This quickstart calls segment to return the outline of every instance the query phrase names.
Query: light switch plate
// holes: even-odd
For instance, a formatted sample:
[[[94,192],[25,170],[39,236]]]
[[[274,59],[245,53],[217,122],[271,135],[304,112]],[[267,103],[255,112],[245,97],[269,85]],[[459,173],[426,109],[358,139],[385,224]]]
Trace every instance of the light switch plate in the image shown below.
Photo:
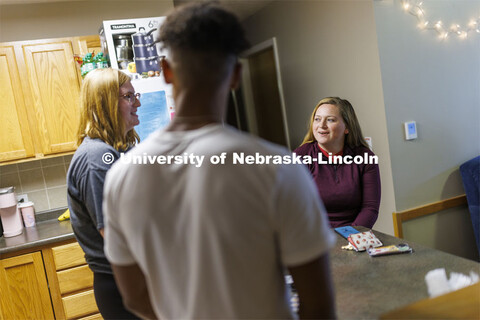
[[[410,140],[417,139],[418,135],[417,136],[417,131],[416,122],[414,121],[404,122],[405,138],[406,140]]]

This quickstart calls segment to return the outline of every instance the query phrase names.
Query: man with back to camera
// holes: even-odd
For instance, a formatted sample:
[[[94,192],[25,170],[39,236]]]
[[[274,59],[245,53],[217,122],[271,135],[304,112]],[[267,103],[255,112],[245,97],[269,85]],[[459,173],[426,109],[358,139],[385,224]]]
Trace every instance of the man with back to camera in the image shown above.
[[[288,150],[244,133],[223,124],[230,89],[238,86],[241,70],[236,55],[249,47],[242,28],[235,16],[214,4],[201,2],[179,7],[167,17],[160,29],[160,39],[170,53],[170,59],[161,61],[165,82],[173,84],[176,116],[165,130],[155,132],[146,140],[131,151],[130,155],[169,156],[206,156],[201,166],[185,163],[161,164],[129,164],[118,161],[108,173],[104,191],[104,210],[106,218],[105,249],[126,306],[138,315],[147,318],[174,319],[249,318],[266,319],[295,318],[289,306],[289,297],[284,277],[286,267],[292,276],[299,295],[301,318],[335,318],[333,287],[330,274],[328,250],[332,247],[335,237],[329,228],[324,209],[311,179],[304,165],[241,165],[232,163],[233,153],[289,155]],[[213,164],[222,154],[226,155],[224,163]]]

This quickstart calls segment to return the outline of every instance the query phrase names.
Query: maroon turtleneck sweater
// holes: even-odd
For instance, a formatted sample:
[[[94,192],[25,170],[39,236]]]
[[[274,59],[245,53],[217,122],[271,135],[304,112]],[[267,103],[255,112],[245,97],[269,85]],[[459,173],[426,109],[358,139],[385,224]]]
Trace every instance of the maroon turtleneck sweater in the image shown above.
[[[338,165],[328,164],[321,164],[315,162],[307,165],[317,186],[319,194],[327,210],[330,222],[332,228],[349,225],[356,226],[363,226],[371,229],[377,219],[380,202],[381,189],[378,165],[372,164],[342,164]],[[298,155],[307,155],[316,158],[321,154],[323,161],[328,161],[316,141],[315,142],[304,144],[293,151]],[[362,147],[350,148],[346,145],[343,150],[343,156],[349,155],[353,156],[368,153],[368,155],[375,155],[368,148]]]

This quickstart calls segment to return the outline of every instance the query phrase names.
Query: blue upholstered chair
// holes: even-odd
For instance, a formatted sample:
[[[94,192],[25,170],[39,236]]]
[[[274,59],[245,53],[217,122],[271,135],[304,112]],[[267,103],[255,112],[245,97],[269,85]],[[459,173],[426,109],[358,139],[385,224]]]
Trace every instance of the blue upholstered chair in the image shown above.
[[[473,226],[477,247],[480,254],[480,208],[479,204],[480,192],[480,156],[466,162],[460,166],[460,171],[462,179],[466,194],[469,209]]]

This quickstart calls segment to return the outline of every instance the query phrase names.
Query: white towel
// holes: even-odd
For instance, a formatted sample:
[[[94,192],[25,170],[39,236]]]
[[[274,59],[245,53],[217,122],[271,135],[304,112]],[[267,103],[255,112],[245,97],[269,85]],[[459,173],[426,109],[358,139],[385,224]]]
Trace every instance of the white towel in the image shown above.
[[[444,268],[440,268],[429,271],[426,275],[425,279],[430,297],[432,298],[453,291],[469,286],[478,282],[479,278],[478,274],[472,271],[469,276],[459,273],[451,272],[449,281],[447,278],[446,272]]]

